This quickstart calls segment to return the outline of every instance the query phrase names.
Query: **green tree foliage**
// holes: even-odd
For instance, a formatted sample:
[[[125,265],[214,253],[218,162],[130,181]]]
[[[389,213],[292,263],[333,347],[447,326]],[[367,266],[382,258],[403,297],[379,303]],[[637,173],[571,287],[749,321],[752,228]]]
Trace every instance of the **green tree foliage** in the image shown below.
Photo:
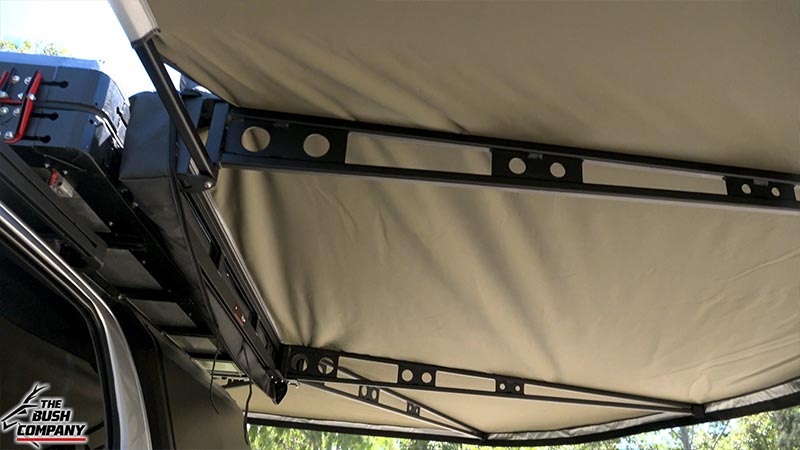
[[[29,40],[25,40],[18,43],[13,41],[3,39],[5,40],[0,40],[0,51],[18,52],[23,53],[39,54],[51,56],[67,56],[68,52],[66,48],[54,43],[47,43],[39,41],[35,42]]]
[[[382,449],[401,450],[400,447],[394,446],[394,440],[389,438],[373,437],[340,433],[332,433],[293,429],[289,429],[260,426],[249,426],[248,435],[252,449],[269,449],[292,450],[304,449],[309,450],[373,450]]]
[[[733,429],[728,439],[719,445],[718,450],[770,450],[774,449],[789,450],[800,450],[800,406],[777,411],[770,412],[738,419],[738,426]]]
[[[800,406],[732,420],[666,430],[600,442],[566,446],[539,448],[545,450],[800,450]],[[373,437],[292,429],[275,428],[262,426],[250,426],[249,433],[251,447],[255,450],[279,449],[284,450],[489,450],[493,448],[431,441]],[[520,446],[506,450],[524,450]]]

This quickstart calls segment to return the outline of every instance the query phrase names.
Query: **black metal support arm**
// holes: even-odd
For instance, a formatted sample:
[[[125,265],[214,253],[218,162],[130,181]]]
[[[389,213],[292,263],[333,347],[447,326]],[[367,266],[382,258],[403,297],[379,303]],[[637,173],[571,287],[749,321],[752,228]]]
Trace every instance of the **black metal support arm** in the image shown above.
[[[363,391],[367,400],[377,400],[380,390],[388,390],[392,392],[397,389],[412,390],[558,403],[658,412],[680,413],[699,417],[703,415],[703,406],[699,405],[645,396],[583,387],[503,375],[490,374],[472,370],[459,369],[349,353],[297,346],[286,346],[282,360],[282,371],[290,379],[295,379],[302,383],[332,383],[356,385],[360,388],[369,388]],[[394,366],[396,373],[392,379],[374,380],[360,376],[346,366],[354,361],[363,364],[375,363],[383,366]],[[469,377],[487,388],[479,388],[474,385],[455,384],[442,380],[442,376],[451,379],[450,375]],[[547,390],[547,395],[533,391],[538,388]]]
[[[382,179],[388,178],[450,184],[471,185],[506,189],[546,191],[591,196],[638,199],[676,203],[694,203],[753,209],[800,213],[800,202],[796,198],[795,187],[800,184],[800,174],[788,173],[571,147],[369,123],[257,110],[232,108],[224,148],[219,158],[223,166],[275,170],[337,174]],[[492,163],[489,174],[483,174],[352,163],[348,161],[348,141],[352,134],[472,147],[490,150]],[[707,176],[717,179],[725,193],[594,183],[587,182],[584,175],[586,162],[612,164],[623,169],[648,168],[682,174]],[[243,134],[252,127],[260,128],[267,132],[269,142],[265,148],[247,149],[242,144]],[[312,137],[323,143],[320,152],[309,152],[307,144]],[[461,149],[444,148],[456,162],[464,156]]]

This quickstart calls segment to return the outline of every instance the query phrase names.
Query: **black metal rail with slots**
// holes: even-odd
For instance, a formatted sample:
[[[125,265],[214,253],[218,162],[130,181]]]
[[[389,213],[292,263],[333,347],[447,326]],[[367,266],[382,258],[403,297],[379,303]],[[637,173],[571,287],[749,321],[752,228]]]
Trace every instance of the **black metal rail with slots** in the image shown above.
[[[721,206],[759,210],[800,213],[800,201],[796,198],[795,187],[800,184],[800,174],[764,170],[580,148],[362,122],[250,109],[231,108],[224,148],[220,153],[219,161],[223,167],[331,174],[379,179],[394,179],[455,185],[468,185],[502,189],[542,191],[554,193],[609,198],[630,198],[648,201]],[[484,174],[350,163],[347,158],[349,137],[354,134],[383,138],[397,138],[424,143],[453,144],[438,150],[446,153],[457,164],[463,158],[465,150],[453,146],[485,149],[491,153],[490,174]],[[679,174],[717,178],[726,188],[727,193],[720,193],[585,182],[583,174],[586,162],[613,164],[622,169],[654,169]],[[246,149],[241,142],[244,132],[255,127],[268,133],[269,144],[264,149]],[[321,152],[307,152],[307,141],[312,136],[324,144]]]

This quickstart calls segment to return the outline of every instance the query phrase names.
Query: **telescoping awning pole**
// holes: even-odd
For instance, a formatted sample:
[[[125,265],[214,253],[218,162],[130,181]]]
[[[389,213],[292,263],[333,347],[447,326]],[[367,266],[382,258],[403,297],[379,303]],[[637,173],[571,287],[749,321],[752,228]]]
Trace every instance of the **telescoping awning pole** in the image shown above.
[[[180,137],[188,149],[198,171],[199,182],[198,186],[201,190],[213,187],[215,183],[215,173],[214,166],[187,112],[183,102],[171,82],[163,61],[152,39],[148,39],[142,42],[133,43],[134,48],[154,85]]]
[[[216,173],[215,167],[205,148],[180,96],[172,84],[163,60],[153,39],[160,31],[146,0],[111,0],[110,4],[121,24],[164,105],[181,139],[187,148],[197,169],[197,173],[191,186],[185,186],[194,192],[209,189],[215,185]]]

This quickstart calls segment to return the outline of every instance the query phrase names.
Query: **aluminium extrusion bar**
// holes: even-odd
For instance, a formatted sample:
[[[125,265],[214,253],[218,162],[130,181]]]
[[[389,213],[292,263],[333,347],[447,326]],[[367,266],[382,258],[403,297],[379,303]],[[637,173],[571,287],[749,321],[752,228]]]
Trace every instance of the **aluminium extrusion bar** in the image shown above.
[[[537,401],[661,412],[672,412],[702,417],[703,411],[702,405],[681,402],[638,395],[509,376],[491,374],[465,369],[458,369],[344,352],[297,346],[285,346],[282,366],[287,378],[305,382],[332,382],[382,388],[403,389]],[[356,380],[340,377],[341,357],[358,361],[380,363],[397,366],[397,381]],[[490,390],[437,384],[437,377],[439,373],[451,375],[461,375],[480,379],[493,381],[496,389]],[[525,385],[562,391],[569,393],[605,397],[603,399],[531,394],[525,393]]]
[[[200,186],[197,180],[203,180],[202,169],[192,154],[190,144],[178,141],[173,182],[180,188],[176,192],[177,206],[180,210],[181,224],[199,276],[204,297],[208,300],[209,313],[213,316],[215,310],[224,317],[226,326],[241,337],[242,346],[235,356],[237,365],[251,370],[248,357],[244,352],[246,348],[252,352],[253,371],[249,375],[278,404],[285,394],[285,384],[277,369],[282,343],[271,316],[266,312],[259,295],[239,253],[207,190],[208,186]],[[227,116],[227,107],[218,107],[216,99],[193,93],[187,93],[177,99],[186,115],[187,126],[196,131],[206,107],[224,114],[217,114],[213,117],[218,123]],[[174,335],[209,337],[211,333],[203,329],[191,329],[183,330],[166,328],[161,331]],[[212,143],[221,141],[221,136],[211,131],[207,139]],[[237,345],[226,339],[221,331],[218,336],[226,346]]]
[[[279,344],[271,340],[262,341],[258,338],[257,331],[253,326],[253,322],[237,314],[236,307],[239,297],[235,291],[235,287],[229,284],[229,278],[220,272],[220,264],[224,264],[224,258],[220,257],[216,262],[209,255],[196,251],[196,261],[204,282],[222,308],[230,317],[232,322],[237,324],[243,340],[251,348],[262,367],[273,369],[277,367],[276,355],[279,351]],[[188,243],[198,249],[203,249],[202,239],[199,231],[193,227],[187,227]]]
[[[764,170],[572,147],[370,123],[241,108],[231,108],[229,128],[220,161],[223,166],[345,175],[382,179],[388,178],[449,184],[472,185],[517,190],[538,190],[592,196],[640,199],[682,203],[697,203],[730,207],[800,213],[800,201],[796,200],[795,186],[800,185],[800,174]],[[492,154],[491,175],[347,163],[348,137],[354,133],[362,135],[397,138],[488,149]],[[646,168],[713,177],[725,182],[728,194],[591,183],[584,182],[583,175],[583,162],[609,163],[626,168]],[[254,152],[246,150],[241,143],[242,134],[250,127],[261,127],[270,134],[270,142],[264,150]],[[326,138],[329,147],[327,153],[314,157],[303,151],[304,140],[314,133]],[[509,164],[516,159],[524,165],[516,172]],[[553,174],[550,168],[557,163],[565,173]],[[460,157],[458,150],[442,149],[453,152],[454,159]]]
[[[241,295],[246,307],[255,312],[250,324],[253,328],[260,327],[264,331],[271,347],[277,352],[283,342],[271,314],[265,307],[260,295],[239,251],[232,239],[209,191],[187,190],[181,193],[191,206],[196,218],[224,261],[225,268],[231,272],[226,275],[236,287],[235,292]],[[210,130],[206,141],[215,148],[219,147],[223,139],[222,126],[227,116],[228,105],[202,95],[197,95],[188,98],[186,102],[189,118],[193,126],[198,126],[203,105],[207,101],[212,102],[213,117]],[[193,160],[188,160],[185,165],[179,163],[185,160],[185,145],[179,149],[177,175],[179,179],[185,179],[186,175],[196,175],[200,171]]]

